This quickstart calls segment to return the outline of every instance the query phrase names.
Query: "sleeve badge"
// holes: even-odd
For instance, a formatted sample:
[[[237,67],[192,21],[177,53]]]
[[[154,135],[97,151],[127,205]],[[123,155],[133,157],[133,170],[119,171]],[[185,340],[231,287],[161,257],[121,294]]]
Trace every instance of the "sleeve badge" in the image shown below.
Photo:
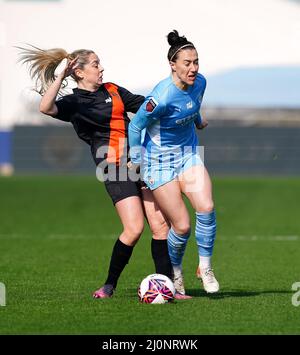
[[[150,98],[146,104],[146,111],[148,112],[152,112],[158,104],[155,100],[154,98]]]

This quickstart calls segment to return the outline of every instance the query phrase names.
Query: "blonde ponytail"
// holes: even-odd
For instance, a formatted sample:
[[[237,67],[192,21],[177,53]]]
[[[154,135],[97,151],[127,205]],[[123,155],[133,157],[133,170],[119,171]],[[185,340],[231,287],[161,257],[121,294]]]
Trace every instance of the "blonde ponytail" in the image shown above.
[[[30,45],[29,44],[30,48],[15,47],[20,50],[19,62],[24,63],[22,64],[29,63],[29,72],[32,79],[35,80],[35,89],[39,94],[43,95],[48,88],[53,82],[55,79],[55,70],[62,60],[66,58],[70,60],[74,59],[78,57],[77,63],[79,68],[83,69],[84,65],[88,63],[88,58],[91,53],[95,52],[91,50],[81,49],[68,54],[67,51],[61,48],[56,48],[45,50]],[[68,81],[65,81],[62,86],[62,89],[66,87]],[[72,76],[75,81],[78,81],[74,74]]]
[[[24,64],[29,62],[29,72],[32,79],[35,80],[35,90],[42,95],[56,78],[54,74],[57,67],[64,58],[69,58],[69,54],[64,49],[60,48],[56,48],[45,50],[33,46],[29,46],[32,48],[27,48],[17,47],[20,51],[19,63],[20,62]],[[66,83],[62,86],[65,87]]]

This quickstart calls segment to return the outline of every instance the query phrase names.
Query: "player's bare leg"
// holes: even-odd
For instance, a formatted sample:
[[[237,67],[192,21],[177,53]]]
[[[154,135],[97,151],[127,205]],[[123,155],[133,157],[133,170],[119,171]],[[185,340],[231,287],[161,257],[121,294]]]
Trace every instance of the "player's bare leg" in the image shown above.
[[[203,165],[198,165],[192,167],[182,174],[180,182],[182,192],[186,195],[196,212],[196,238],[198,247],[199,259],[199,264],[195,275],[202,281],[204,289],[208,293],[214,293],[219,291],[219,284],[215,276],[212,268],[211,261],[216,231],[216,223],[212,193],[212,187],[211,180],[207,171]]]
[[[98,290],[94,292],[93,297],[96,298],[107,298],[112,297],[120,275],[128,262],[131,256],[134,246],[142,233],[144,224],[144,218],[141,199],[136,196],[132,196],[117,202],[115,206],[119,216],[123,225],[123,231],[114,246],[111,258],[107,279],[104,285]]]
[[[182,260],[190,233],[190,223],[189,214],[182,198],[180,188],[179,182],[175,179],[154,190],[153,194],[156,200],[159,201],[159,205],[171,225],[168,237],[168,243],[169,253],[173,268],[173,280],[176,291],[175,298],[180,299],[192,298],[185,294],[182,266]]]

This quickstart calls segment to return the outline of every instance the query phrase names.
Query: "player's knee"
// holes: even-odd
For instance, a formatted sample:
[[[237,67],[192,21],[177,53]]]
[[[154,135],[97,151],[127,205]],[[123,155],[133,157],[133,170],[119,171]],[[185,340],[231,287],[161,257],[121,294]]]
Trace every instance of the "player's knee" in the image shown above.
[[[130,238],[134,240],[138,240],[142,233],[143,233],[144,225],[143,221],[136,221],[126,225],[124,229],[124,233]]]
[[[214,208],[214,204],[212,200],[207,200],[200,204],[202,205],[197,209],[198,211],[199,212],[204,213],[208,213],[212,212]]]
[[[161,240],[167,239],[169,231],[169,225],[165,222],[167,221],[161,221],[161,222],[153,224],[151,224],[150,228],[154,239]]]
[[[181,222],[175,222],[177,223],[173,224],[173,228],[176,234],[181,235],[185,235],[189,233],[191,228],[190,223],[188,222],[183,221]]]

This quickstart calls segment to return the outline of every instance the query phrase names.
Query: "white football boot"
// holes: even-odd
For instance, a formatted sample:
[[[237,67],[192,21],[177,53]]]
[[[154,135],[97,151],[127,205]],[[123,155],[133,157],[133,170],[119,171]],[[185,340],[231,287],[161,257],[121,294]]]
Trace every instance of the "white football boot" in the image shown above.
[[[213,270],[214,269],[208,268],[209,269],[200,270],[200,267],[198,267],[196,273],[197,278],[201,280],[205,291],[208,293],[217,293],[219,290],[220,289],[219,284],[215,277]]]
[[[173,268],[173,281],[176,293],[175,294],[174,298],[179,300],[180,299],[188,299],[193,298],[190,296],[185,294],[185,291],[183,277],[182,269],[180,268]]]

